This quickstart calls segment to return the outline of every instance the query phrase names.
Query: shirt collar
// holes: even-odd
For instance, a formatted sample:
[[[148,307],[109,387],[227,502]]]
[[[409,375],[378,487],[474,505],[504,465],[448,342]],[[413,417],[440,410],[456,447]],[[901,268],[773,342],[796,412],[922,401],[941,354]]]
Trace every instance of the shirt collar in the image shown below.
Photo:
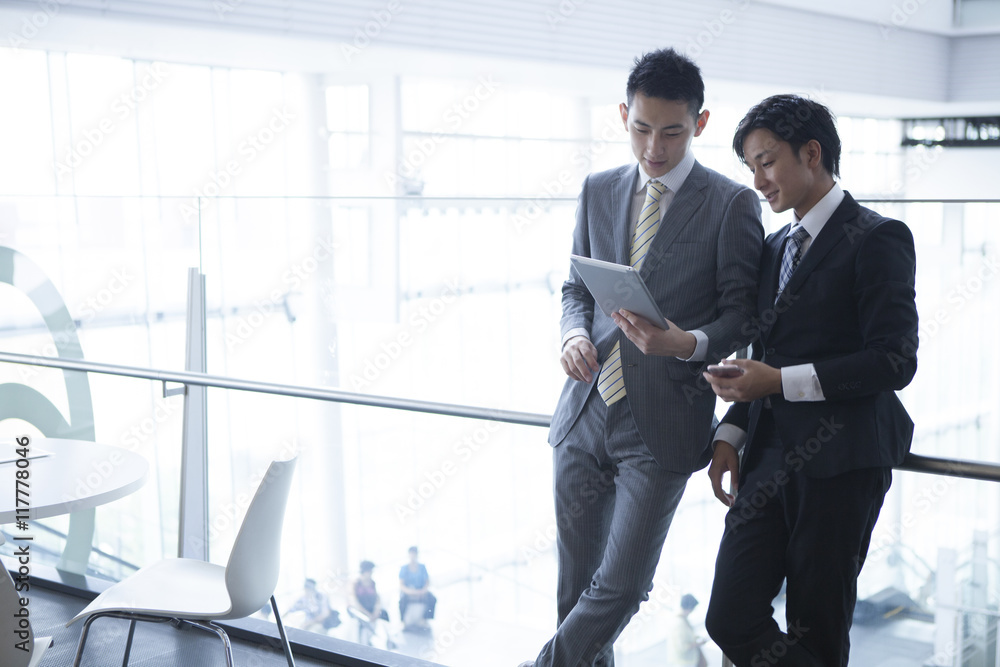
[[[801,220],[793,213],[794,222],[792,227],[800,225],[806,229],[812,239],[815,239],[844,199],[845,194],[840,185],[835,182],[829,192],[807,212]]]
[[[695,158],[693,152],[689,149],[682,160],[672,169],[662,176],[654,179],[662,183],[673,192],[676,193],[681,187],[692,170],[695,162]],[[641,190],[645,190],[647,183],[651,178],[639,163],[637,184],[634,192],[638,193]]]

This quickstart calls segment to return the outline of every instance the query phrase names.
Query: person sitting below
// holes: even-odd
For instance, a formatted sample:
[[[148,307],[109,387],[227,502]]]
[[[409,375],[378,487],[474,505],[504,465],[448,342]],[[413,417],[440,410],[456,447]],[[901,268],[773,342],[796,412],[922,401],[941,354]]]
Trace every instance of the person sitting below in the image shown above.
[[[323,632],[341,625],[339,613],[331,608],[328,596],[324,593],[318,590],[316,580],[308,577],[304,583],[304,593],[293,605],[289,610],[289,614],[300,611],[304,612],[305,616],[301,627],[312,632]]]
[[[425,566],[418,561],[418,549],[415,545],[408,550],[409,556],[409,563],[401,567],[399,574],[400,588],[400,598],[399,602],[400,616],[403,621],[405,631],[425,632],[429,630],[428,620],[433,618],[437,601],[434,595],[429,592],[429,575]]]
[[[360,574],[351,587],[351,599],[348,606],[348,613],[359,620],[359,633],[358,644],[371,645],[374,636],[384,637],[387,648],[393,648],[394,644],[388,637],[388,631],[380,621],[389,621],[388,612],[383,607],[372,575],[374,568],[374,562],[364,559],[360,564]]]

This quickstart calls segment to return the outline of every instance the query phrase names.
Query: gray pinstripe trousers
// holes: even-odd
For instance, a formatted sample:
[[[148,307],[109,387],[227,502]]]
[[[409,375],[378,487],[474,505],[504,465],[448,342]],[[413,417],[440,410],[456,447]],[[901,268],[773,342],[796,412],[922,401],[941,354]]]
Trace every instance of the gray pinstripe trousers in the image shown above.
[[[613,667],[613,643],[648,595],[671,520],[690,475],[669,472],[658,465],[642,441],[626,397],[608,408],[594,389],[577,421],[562,442],[554,450],[554,490],[558,537],[558,628],[552,639],[544,646],[536,660],[535,667]]]

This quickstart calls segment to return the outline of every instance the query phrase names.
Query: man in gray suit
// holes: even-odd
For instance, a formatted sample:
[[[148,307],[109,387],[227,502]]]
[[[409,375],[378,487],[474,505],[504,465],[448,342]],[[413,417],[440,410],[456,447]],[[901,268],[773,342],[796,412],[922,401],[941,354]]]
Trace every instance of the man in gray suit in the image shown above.
[[[638,58],[627,82],[627,101],[619,109],[638,163],[587,176],[580,196],[573,242],[574,254],[637,267],[667,320],[665,330],[627,311],[604,316],[575,270],[563,286],[562,364],[568,378],[552,420],[549,442],[553,446],[559,565],[557,631],[533,663],[537,667],[613,666],[613,643],[648,594],[670,522],[691,473],[709,463],[715,397],[700,376],[705,361],[722,359],[748,342],[741,330],[752,314],[763,235],[758,197],[750,190],[697,163],[689,149],[692,139],[703,132],[710,113],[702,109],[705,88],[697,65],[670,48]]]

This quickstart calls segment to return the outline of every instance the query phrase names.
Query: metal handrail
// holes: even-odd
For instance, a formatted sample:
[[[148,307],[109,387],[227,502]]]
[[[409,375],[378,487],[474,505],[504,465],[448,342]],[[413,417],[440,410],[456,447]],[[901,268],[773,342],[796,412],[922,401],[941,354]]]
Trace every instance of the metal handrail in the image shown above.
[[[160,381],[288,396],[367,406],[411,411],[548,428],[552,419],[549,415],[365,394],[341,390],[263,382],[199,373],[179,371],[168,371],[44,356],[18,354],[0,351],[0,362],[4,362],[131,377]],[[987,481],[1000,482],[1000,464],[925,456],[909,453],[895,469]]]
[[[0,351],[0,362],[5,362],[98,373],[217,388],[222,388],[385,408],[406,410],[427,413],[533,426],[548,427],[550,422],[548,415],[382,396],[325,388],[263,382],[185,371],[167,371],[54,357],[18,354]]]
[[[229,200],[243,199],[252,200],[275,199],[300,200],[339,200],[426,201],[479,201],[486,202],[509,201],[520,201],[531,202],[542,198],[546,201],[574,203],[578,201],[577,196],[550,196],[547,192],[524,195],[490,196],[406,195],[239,195],[230,194],[206,195],[176,194],[138,195],[40,194],[30,194],[0,193],[0,198],[11,199],[108,199]],[[954,204],[977,203],[995,204],[1000,202],[1000,198],[922,198],[870,197],[860,196],[855,199],[860,203],[931,203]],[[764,198],[760,196],[760,202],[766,202]]]

